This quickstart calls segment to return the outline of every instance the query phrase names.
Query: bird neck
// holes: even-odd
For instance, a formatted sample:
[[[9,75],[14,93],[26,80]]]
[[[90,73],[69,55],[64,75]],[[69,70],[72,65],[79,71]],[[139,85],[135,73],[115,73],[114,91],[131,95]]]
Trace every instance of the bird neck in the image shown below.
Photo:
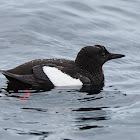
[[[91,61],[93,62],[83,60],[83,62],[80,60],[79,62],[76,58],[75,62],[78,67],[80,67],[80,69],[87,71],[93,76],[102,76],[103,78],[104,74],[103,75],[102,65],[101,67],[98,63],[97,65],[97,62],[93,61],[95,62]]]

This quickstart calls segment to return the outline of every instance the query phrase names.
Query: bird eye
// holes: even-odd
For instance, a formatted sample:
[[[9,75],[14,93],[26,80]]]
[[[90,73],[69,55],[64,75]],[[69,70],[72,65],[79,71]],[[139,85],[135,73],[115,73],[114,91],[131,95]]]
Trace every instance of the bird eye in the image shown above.
[[[106,55],[104,51],[101,55],[101,57],[105,57]]]

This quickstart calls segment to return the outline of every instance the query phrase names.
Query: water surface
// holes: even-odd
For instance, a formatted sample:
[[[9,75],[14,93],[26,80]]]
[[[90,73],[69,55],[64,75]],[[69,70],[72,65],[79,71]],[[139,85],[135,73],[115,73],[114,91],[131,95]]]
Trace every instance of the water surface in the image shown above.
[[[0,96],[0,103],[1,107],[0,112],[0,136],[2,140],[56,140],[94,140],[106,140],[110,139],[117,140],[139,140],[140,134],[140,118],[139,120],[140,112],[140,75],[140,64],[139,66],[140,58],[139,54],[140,48],[140,40],[139,42],[140,30],[139,26],[140,20],[140,0],[127,1],[121,0],[114,1],[108,0],[103,1],[101,0],[76,0],[40,0],[36,1],[30,0],[21,1],[15,0],[8,1],[0,0],[0,69],[9,69],[30,60],[41,58],[65,58],[74,60],[79,50],[86,45],[93,45],[97,44],[104,45],[110,52],[126,54],[126,57],[121,59],[109,61],[103,66],[105,77],[105,85],[102,91],[98,94],[89,94],[85,92],[79,92],[75,89],[60,89],[56,88],[47,92],[31,93],[30,98],[24,99],[20,97],[23,96],[27,93],[8,93],[2,89]],[[1,83],[0,88],[4,88],[7,86],[6,79],[1,73],[0,75]]]

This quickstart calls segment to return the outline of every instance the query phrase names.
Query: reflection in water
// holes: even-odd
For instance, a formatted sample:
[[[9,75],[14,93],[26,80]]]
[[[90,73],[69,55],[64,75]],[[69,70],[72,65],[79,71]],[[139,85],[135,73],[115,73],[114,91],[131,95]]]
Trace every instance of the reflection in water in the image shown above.
[[[47,138],[50,133],[51,132],[40,132],[37,131],[33,132],[20,132],[17,134],[26,135],[36,135],[41,136],[39,135],[43,136],[44,134],[44,139],[46,136]]]
[[[78,128],[81,130],[85,130],[95,128],[102,128],[104,126],[100,126],[94,125],[96,126],[85,126]]]
[[[88,117],[90,118],[77,118],[81,121],[85,121],[92,120],[98,121],[103,120],[107,120],[106,117],[90,117],[92,118]]]
[[[94,97],[87,97],[78,99],[79,101],[84,102],[95,100],[102,99],[104,97],[98,97],[92,96]]]
[[[16,92],[16,94],[12,94],[11,92],[4,94],[9,97],[14,97],[19,99],[24,103],[26,103],[27,99],[31,97],[31,93],[35,93],[35,91],[30,91],[27,89],[25,89],[21,91],[18,93],[22,93],[19,95],[18,96]],[[7,92],[7,89],[6,90]]]
[[[102,110],[102,108],[109,108],[107,107],[99,107],[95,108],[80,108],[72,111],[89,111]]]
[[[92,123],[96,123],[96,121],[101,121],[110,119],[107,117],[107,116],[106,112],[103,110],[101,109],[106,108],[108,107],[98,107],[96,108],[81,108],[73,110],[74,111],[79,112],[78,115],[77,119],[76,117],[76,122],[81,124],[82,125],[77,125],[77,127],[81,130],[83,130],[95,128],[101,128],[105,126],[101,126],[96,124],[92,125]],[[89,125],[88,121],[89,123],[90,121],[91,125]]]
[[[38,131],[34,130],[36,131],[25,132],[27,131],[15,129],[8,128],[4,128],[4,130],[9,131],[15,131],[16,134],[23,135],[29,135],[42,136],[41,138],[42,140],[47,137],[51,134],[52,134],[52,132]]]
[[[29,89],[25,89],[26,95],[20,96],[18,97],[21,99],[25,99],[30,97],[31,96],[29,91],[27,90]]]
[[[49,109],[37,108],[20,108],[26,110],[31,110],[43,112],[47,112],[48,110]]]
[[[28,91],[27,90],[27,89],[30,90],[34,91],[33,90],[36,92],[49,91],[54,88],[43,87],[43,89],[39,89],[35,87],[31,87],[31,85],[20,82],[14,81],[16,82],[9,82],[8,80],[7,84],[7,88],[4,89],[9,93],[13,92],[16,93],[20,92],[20,90],[25,90],[26,94],[27,93],[29,94],[26,96],[30,96]],[[103,88],[104,84],[105,83],[98,85],[94,86],[93,84],[92,86],[90,85],[83,86],[80,90],[78,87],[78,91],[76,88],[75,90],[79,92],[85,92],[89,94],[89,95],[92,94],[96,94],[100,93]]]

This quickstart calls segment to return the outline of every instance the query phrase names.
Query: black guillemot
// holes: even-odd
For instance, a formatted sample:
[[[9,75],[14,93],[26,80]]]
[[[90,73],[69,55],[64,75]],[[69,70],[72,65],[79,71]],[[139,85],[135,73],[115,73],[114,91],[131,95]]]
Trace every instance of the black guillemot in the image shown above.
[[[98,45],[94,45],[96,46],[87,46],[81,49],[76,58],[75,61],[63,59],[39,59],[27,62],[14,68],[9,70],[3,71],[2,72],[13,86],[18,88],[16,89],[19,89],[23,87],[28,87],[32,89],[51,89],[58,86],[85,86],[87,85],[94,86],[103,84],[104,80],[104,76],[102,68],[103,64],[107,61],[113,59],[124,57],[125,56],[121,54],[117,54],[109,53],[104,46]],[[18,86],[20,84],[20,88]]]

